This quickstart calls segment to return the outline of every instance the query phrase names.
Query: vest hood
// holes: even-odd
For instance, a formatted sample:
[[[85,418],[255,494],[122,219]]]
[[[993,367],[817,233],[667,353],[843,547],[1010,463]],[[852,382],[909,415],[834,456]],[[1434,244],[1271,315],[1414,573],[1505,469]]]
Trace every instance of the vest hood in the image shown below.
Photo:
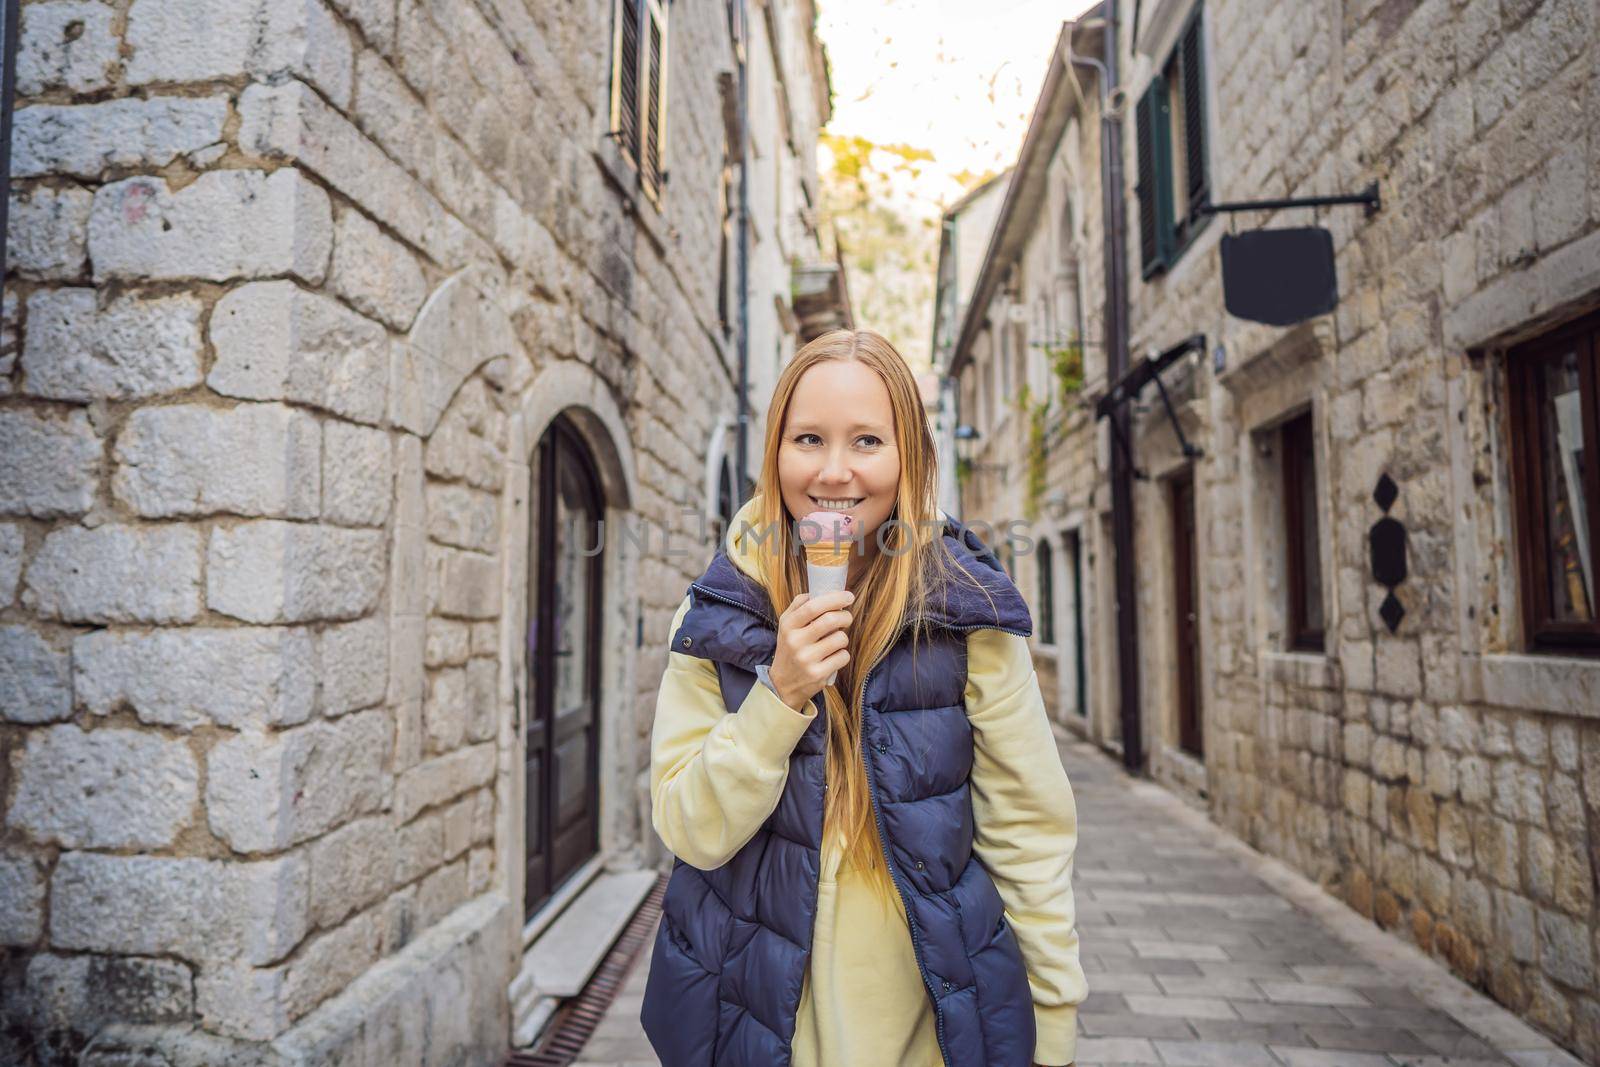
[[[1032,632],[1031,614],[1024,598],[995,555],[971,529],[942,511],[942,540],[959,567],[976,581],[980,589],[965,581],[949,581],[943,588],[929,591],[925,617],[936,624],[959,629],[994,627],[1029,636]],[[769,626],[777,625],[770,600],[761,582],[761,553],[773,553],[776,535],[761,536],[757,520],[760,497],[756,495],[739,509],[709,566],[694,586],[731,600],[764,618]]]

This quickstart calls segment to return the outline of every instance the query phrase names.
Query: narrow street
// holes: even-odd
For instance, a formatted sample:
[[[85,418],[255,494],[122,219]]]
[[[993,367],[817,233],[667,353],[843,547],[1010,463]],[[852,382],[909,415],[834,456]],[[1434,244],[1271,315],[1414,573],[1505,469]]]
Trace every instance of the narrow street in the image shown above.
[[[1247,849],[1157,785],[1129,780],[1105,755],[1084,744],[1062,743],[1062,754],[1078,798],[1082,831],[1076,883],[1083,956],[1092,994],[1080,1014],[1079,1066],[1148,1065],[1195,1067],[1577,1067],[1578,1062],[1490,1001],[1282,866]],[[654,1067],[657,1063],[637,1021],[650,957],[646,949],[575,1067]]]

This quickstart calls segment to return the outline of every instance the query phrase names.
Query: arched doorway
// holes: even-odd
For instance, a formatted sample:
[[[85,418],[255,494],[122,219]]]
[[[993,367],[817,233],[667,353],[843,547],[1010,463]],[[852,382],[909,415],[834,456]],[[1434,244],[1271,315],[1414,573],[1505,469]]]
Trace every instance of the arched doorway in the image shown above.
[[[531,467],[532,518],[529,550],[527,659],[524,818],[525,859],[524,914],[530,917],[567,877],[598,851],[602,572],[604,500],[597,463],[580,435],[565,414],[554,417],[538,444]]]

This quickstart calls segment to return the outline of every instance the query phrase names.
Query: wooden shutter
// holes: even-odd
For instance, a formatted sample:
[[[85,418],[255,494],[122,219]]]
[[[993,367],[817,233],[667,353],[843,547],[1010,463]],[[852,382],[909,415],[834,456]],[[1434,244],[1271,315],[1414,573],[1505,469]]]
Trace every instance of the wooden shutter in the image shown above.
[[[1180,43],[1183,86],[1185,144],[1182,148],[1187,166],[1187,189],[1190,219],[1195,217],[1195,207],[1208,199],[1209,192],[1205,129],[1205,90],[1201,14],[1198,8],[1185,29]]]
[[[666,17],[660,0],[645,0],[648,48],[647,57],[647,91],[644,97],[644,113],[640,119],[644,133],[644,147],[640,157],[640,178],[645,191],[654,199],[659,197],[662,182],[663,134],[665,116],[666,88],[664,83],[666,64]]]
[[[612,112],[612,128],[618,135],[618,143],[626,157],[636,165],[641,160],[639,109],[641,76],[640,53],[640,7],[643,0],[615,0],[614,7]]]
[[[1155,172],[1154,147],[1155,122],[1154,117],[1154,105],[1160,79],[1156,78],[1136,106],[1136,142],[1137,164],[1136,192],[1139,208],[1139,234],[1142,272],[1147,277],[1159,268],[1156,211],[1155,205],[1157,188]]]
[[[1138,149],[1138,185],[1136,190],[1140,206],[1140,235],[1143,276],[1147,278],[1165,268],[1171,260],[1175,243],[1173,212],[1170,120],[1167,101],[1168,85],[1164,76],[1155,75],[1139,103],[1136,118]]]

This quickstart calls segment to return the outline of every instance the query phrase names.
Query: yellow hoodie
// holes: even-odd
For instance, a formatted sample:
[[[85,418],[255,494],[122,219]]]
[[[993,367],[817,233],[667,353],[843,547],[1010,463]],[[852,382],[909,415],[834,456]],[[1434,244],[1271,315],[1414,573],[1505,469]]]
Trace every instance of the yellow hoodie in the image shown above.
[[[975,826],[974,851],[994,880],[1027,967],[1037,1026],[1036,1063],[1063,1066],[1074,1059],[1077,1007],[1088,993],[1079,958],[1071,878],[1077,826],[1074,796],[1057,752],[1026,639],[994,628],[970,632],[965,698],[975,746],[970,781]],[[669,650],[652,731],[651,785],[653,826],[669,850],[692,866],[713,870],[732,858],[776,808],[786,781],[789,755],[819,710],[814,699],[797,712],[765,685],[755,683],[736,714],[724,707],[713,662]],[[823,844],[812,954],[801,997],[792,1047],[792,1067],[940,1067],[935,1020],[914,956],[903,902],[887,912],[859,872],[844,861],[843,837]],[[750,576],[758,577],[744,520],[755,523],[749,501],[732,523],[726,543],[731,560]],[[686,595],[668,632],[676,632],[691,604]]]

